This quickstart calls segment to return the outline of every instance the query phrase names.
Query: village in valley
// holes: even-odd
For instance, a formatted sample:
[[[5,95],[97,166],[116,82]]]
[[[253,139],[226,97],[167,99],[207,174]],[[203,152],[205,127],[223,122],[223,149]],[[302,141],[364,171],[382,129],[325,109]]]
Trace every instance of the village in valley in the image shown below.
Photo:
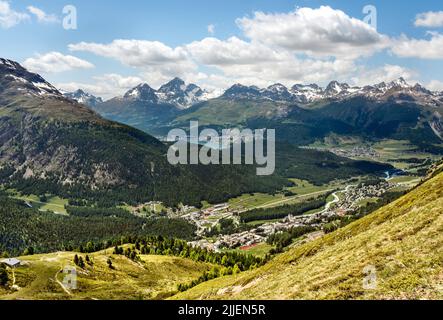
[[[339,218],[352,213],[369,202],[375,202],[388,192],[392,190],[400,189],[405,187],[405,182],[395,182],[388,179],[381,179],[376,182],[368,183],[360,183],[346,186],[343,190],[338,190],[330,194],[326,205],[321,209],[316,212],[300,215],[289,215],[278,221],[264,222],[248,230],[237,233],[229,234],[220,234],[214,237],[207,237],[205,236],[211,229],[216,228],[218,223],[223,219],[232,219],[234,224],[240,225],[240,214],[248,210],[241,210],[231,208],[228,203],[220,204],[216,205],[200,210],[190,207],[185,208],[190,212],[180,216],[198,226],[197,235],[200,239],[191,242],[192,245],[218,252],[227,249],[250,248],[262,243],[265,243],[268,237],[277,233],[290,230],[294,228],[308,226],[313,227],[321,232],[323,226],[335,218]]]

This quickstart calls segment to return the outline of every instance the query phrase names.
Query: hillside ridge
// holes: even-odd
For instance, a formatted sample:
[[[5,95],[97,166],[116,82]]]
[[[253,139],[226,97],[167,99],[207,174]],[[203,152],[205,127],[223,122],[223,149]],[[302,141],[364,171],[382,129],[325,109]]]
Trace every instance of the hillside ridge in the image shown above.
[[[439,299],[443,297],[443,220],[443,174],[440,173],[401,198],[369,215],[345,227],[312,242],[294,248],[278,256],[266,265],[258,269],[235,276],[221,278],[200,285],[174,297],[176,299],[416,299],[420,298]],[[377,287],[368,291],[363,288],[366,267],[375,270]]]

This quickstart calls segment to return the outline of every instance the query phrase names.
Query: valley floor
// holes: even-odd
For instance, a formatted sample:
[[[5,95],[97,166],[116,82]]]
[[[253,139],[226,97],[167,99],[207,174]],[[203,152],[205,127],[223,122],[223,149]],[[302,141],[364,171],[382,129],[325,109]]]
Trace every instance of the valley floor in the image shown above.
[[[443,175],[442,173],[405,196],[372,214],[319,239],[292,249],[274,259],[263,267],[235,276],[224,277],[207,282],[178,295],[173,299],[443,299]]]

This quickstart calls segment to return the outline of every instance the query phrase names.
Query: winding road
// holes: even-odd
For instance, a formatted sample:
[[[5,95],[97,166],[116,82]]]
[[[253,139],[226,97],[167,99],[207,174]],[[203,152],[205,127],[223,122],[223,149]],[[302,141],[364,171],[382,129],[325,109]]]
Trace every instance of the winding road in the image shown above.
[[[339,202],[340,200],[340,199],[337,194],[340,193],[345,192],[343,193],[349,192],[349,191],[352,187],[356,187],[358,185],[347,185],[345,189],[334,192],[332,195],[334,198],[334,199],[327,203],[325,206],[324,210],[319,213],[324,213],[329,211],[332,205]]]

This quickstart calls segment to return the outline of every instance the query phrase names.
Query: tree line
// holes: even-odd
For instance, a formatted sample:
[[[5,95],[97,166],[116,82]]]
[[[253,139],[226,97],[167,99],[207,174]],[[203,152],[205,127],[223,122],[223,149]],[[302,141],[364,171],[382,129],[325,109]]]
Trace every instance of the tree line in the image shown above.
[[[262,220],[268,220],[279,219],[284,218],[290,215],[301,215],[309,211],[320,208],[326,205],[327,199],[331,193],[328,194],[320,196],[316,198],[312,199],[299,203],[270,208],[265,208],[255,209],[244,212],[240,214],[240,220],[245,223],[253,221]]]
[[[135,252],[139,254],[162,255],[175,256],[183,258],[187,258],[195,261],[209,263],[233,268],[237,265],[240,271],[248,270],[262,265],[266,262],[266,258],[262,258],[251,255],[247,255],[235,252],[216,252],[194,246],[189,245],[187,241],[174,238],[165,237],[160,235],[161,236],[136,237],[131,238],[128,243],[134,244],[132,250],[125,250],[119,246],[115,246],[114,253],[125,255]]]
[[[19,255],[24,254],[43,253],[64,250],[68,251],[72,250],[90,252],[99,250],[120,243],[122,237],[157,235],[162,235],[189,240],[194,239],[196,227],[192,224],[182,219],[152,218],[142,218],[134,216],[90,216],[86,217],[72,216],[64,216],[38,211],[32,208],[28,208],[23,201],[12,199],[0,194],[0,252],[7,252],[11,255]]]
[[[275,248],[271,249],[270,253],[271,255],[283,252],[284,248],[285,248],[292,244],[293,240],[299,238],[304,235],[318,230],[318,227],[308,226],[300,226],[298,227],[294,227],[286,231],[280,232],[270,235],[267,239],[267,243],[271,245],[275,246]]]
[[[150,236],[152,237],[132,239],[133,246],[128,248],[124,248],[120,246],[115,246],[113,253],[123,255],[136,262],[141,260],[139,255],[157,255],[174,256],[189,259],[198,262],[208,263],[213,265],[209,271],[205,271],[199,278],[186,284],[179,284],[177,288],[180,292],[185,291],[203,282],[222,276],[236,274],[247,270],[251,270],[263,265],[267,262],[270,257],[261,258],[251,255],[247,255],[235,252],[228,252],[220,253],[189,245],[186,241],[172,238],[166,238],[162,236]]]

